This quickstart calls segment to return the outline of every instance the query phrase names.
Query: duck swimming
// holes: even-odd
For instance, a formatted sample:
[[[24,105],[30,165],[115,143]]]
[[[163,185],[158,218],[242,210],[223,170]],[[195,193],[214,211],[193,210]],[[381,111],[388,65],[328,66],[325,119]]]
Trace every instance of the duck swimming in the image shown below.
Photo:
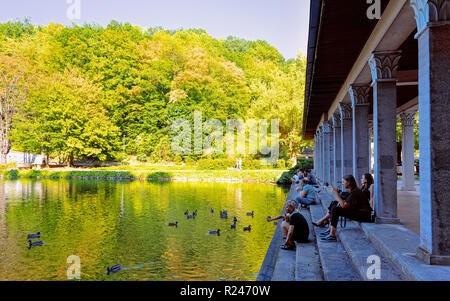
[[[107,275],[109,275],[111,273],[115,273],[121,270],[121,268],[122,264],[117,264],[119,265],[110,266],[112,267],[107,267]]]
[[[210,230],[208,234],[211,235],[216,235],[220,236],[220,229],[216,230]]]
[[[32,242],[31,240],[28,240],[28,249],[31,249],[31,247],[37,246],[41,246],[45,243],[42,241],[36,241]]]
[[[27,239],[31,239],[40,238],[41,234],[42,233],[38,232],[36,233],[32,233],[27,235]]]

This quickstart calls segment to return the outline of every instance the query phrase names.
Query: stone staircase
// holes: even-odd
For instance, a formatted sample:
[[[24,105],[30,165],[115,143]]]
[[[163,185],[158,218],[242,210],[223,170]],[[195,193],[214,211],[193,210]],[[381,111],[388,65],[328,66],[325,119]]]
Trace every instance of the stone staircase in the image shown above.
[[[361,223],[348,220],[344,229],[338,224],[337,235],[339,241],[329,243],[319,242],[318,234],[326,228],[312,227],[311,221],[319,219],[324,216],[330,203],[335,199],[328,187],[321,187],[316,190],[316,197],[321,203],[300,211],[308,222],[310,229],[310,243],[297,243],[296,252],[283,250],[278,247],[282,244],[282,232],[279,224],[271,244],[272,270],[267,268],[267,255],[260,272],[257,280],[288,281],[391,281],[410,280],[450,280],[450,267],[425,265],[415,257],[415,250],[418,245],[418,235],[401,225],[381,225],[370,223]],[[373,279],[373,270],[369,268],[374,264],[374,258],[380,262],[380,270],[379,279]],[[297,186],[293,184],[287,198],[291,199],[295,195]],[[260,274],[266,269],[264,277]]]

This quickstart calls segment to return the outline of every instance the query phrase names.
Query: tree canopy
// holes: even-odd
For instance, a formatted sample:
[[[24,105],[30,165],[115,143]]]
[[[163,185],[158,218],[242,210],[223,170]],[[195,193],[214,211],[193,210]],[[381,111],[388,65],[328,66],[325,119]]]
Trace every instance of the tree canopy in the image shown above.
[[[306,61],[300,54],[297,59],[285,60],[276,48],[263,41],[248,41],[234,37],[215,39],[201,29],[177,30],[173,31],[156,28],[144,30],[140,27],[114,21],[105,27],[88,24],[81,26],[75,25],[68,27],[52,23],[47,26],[34,26],[26,21],[0,23],[0,57],[7,57],[22,61],[29,74],[26,101],[18,108],[9,137],[13,149],[30,152],[40,152],[69,161],[83,157],[96,158],[100,160],[121,160],[121,138],[126,135],[126,150],[128,154],[145,155],[155,161],[172,160],[177,156],[170,151],[171,125],[177,119],[193,120],[195,111],[201,111],[204,119],[218,119],[225,125],[226,119],[280,119],[280,139],[281,155],[287,158],[298,152],[300,146],[308,146],[310,142],[301,141],[301,132]],[[185,155],[180,157],[200,158],[196,154]]]

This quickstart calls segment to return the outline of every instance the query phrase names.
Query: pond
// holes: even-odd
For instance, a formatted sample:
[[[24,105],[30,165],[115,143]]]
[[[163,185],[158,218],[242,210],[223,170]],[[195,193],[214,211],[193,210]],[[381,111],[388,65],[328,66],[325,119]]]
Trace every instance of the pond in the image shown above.
[[[280,215],[288,190],[268,184],[188,182],[112,181],[31,179],[0,180],[0,280],[67,280],[67,271],[73,262],[66,263],[69,256],[76,255],[80,260],[81,280],[179,280],[183,281],[198,280],[255,280],[274,232],[275,224],[264,221],[266,217]],[[27,234],[41,232],[40,239],[46,244],[28,249]],[[106,268],[121,263],[123,270],[107,275]],[[195,219],[186,219],[185,210],[198,210]],[[228,210],[228,219],[220,218],[220,210]],[[208,235],[209,230],[221,230],[219,235]],[[231,229],[234,215],[237,219],[236,229]],[[177,227],[168,226],[172,222],[179,222]],[[251,232],[242,230],[251,224]],[[246,214],[254,210],[254,217]]]

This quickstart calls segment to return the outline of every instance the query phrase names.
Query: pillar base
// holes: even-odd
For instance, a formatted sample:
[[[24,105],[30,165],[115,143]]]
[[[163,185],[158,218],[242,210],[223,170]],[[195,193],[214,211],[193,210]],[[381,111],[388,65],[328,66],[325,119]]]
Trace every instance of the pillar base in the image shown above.
[[[378,217],[375,217],[375,223],[378,224],[400,224],[400,219],[398,218],[379,217]]]
[[[408,186],[406,187],[402,187],[398,190],[403,191],[416,191],[416,188],[413,186]]]
[[[416,254],[418,258],[424,262],[429,265],[437,265],[450,266],[450,256],[434,255],[430,253],[426,250],[418,246]]]

